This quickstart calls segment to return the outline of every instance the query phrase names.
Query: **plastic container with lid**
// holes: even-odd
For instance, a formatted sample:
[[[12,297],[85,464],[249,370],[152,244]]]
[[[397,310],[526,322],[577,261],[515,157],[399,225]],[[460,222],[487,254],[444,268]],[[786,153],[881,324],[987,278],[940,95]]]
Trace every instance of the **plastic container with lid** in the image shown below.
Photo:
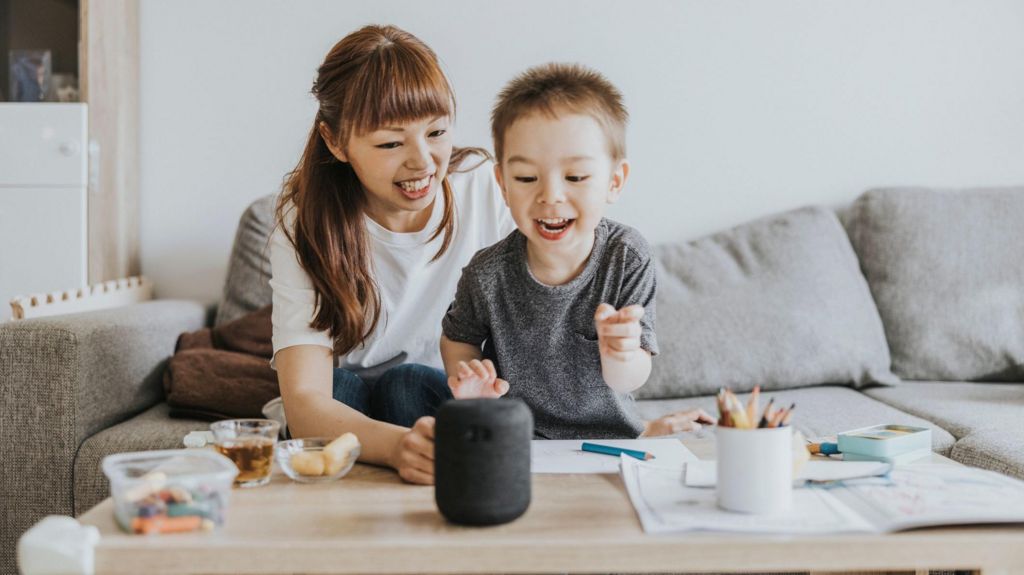
[[[150,534],[213,530],[223,524],[233,481],[239,470],[231,460],[211,450],[195,449],[181,449],[113,454],[102,459],[102,470],[109,480],[114,506],[115,518],[122,529],[131,533]]]

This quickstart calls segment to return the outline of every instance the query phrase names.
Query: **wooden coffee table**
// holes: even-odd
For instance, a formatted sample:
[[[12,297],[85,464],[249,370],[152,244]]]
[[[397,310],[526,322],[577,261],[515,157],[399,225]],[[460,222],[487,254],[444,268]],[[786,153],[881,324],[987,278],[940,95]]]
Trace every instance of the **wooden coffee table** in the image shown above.
[[[107,499],[79,518],[82,523],[98,526],[102,537],[95,550],[96,574],[180,573],[227,574],[328,573],[644,573],[809,571],[824,572],[878,571],[924,573],[929,568],[978,570],[986,575],[1024,573],[1024,527],[941,528],[882,535],[834,535],[815,537],[694,533],[652,536],[643,533],[619,475],[533,475],[533,500],[526,514],[510,524],[482,529],[449,525],[437,512],[431,487],[404,485],[393,471],[358,464],[348,476],[330,485],[295,484],[277,470],[269,486],[233,490],[227,522],[217,533],[139,536],[122,533],[114,523],[112,499]],[[683,440],[699,458],[713,457],[713,439]],[[950,461],[935,454],[930,461]]]

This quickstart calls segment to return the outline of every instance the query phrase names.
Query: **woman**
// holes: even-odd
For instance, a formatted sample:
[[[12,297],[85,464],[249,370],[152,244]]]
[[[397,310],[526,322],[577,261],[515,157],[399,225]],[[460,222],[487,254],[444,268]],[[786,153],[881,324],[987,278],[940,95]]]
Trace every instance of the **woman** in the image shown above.
[[[432,51],[417,38],[394,27],[368,26],[345,37],[330,51],[320,68],[312,91],[320,105],[301,160],[287,180],[277,211],[278,227],[271,240],[274,362],[292,436],[336,436],[348,430],[362,440],[361,461],[394,467],[404,480],[428,484],[433,482],[433,417],[440,403],[451,396],[439,356],[440,320],[453,296],[460,271],[476,251],[506,236],[514,227],[485,156],[453,148],[450,128],[454,114],[454,95]],[[371,387],[355,372],[382,364],[398,363],[405,362],[382,372]],[[343,368],[334,369],[334,354],[341,356]]]
[[[300,163],[287,179],[277,210],[277,227],[271,241],[274,359],[290,432],[294,436],[336,436],[349,430],[361,438],[361,461],[393,467],[406,482],[433,484],[433,413],[450,394],[439,353],[440,321],[452,300],[461,269],[476,251],[494,243],[515,229],[483,151],[453,148],[450,130],[454,115],[454,96],[433,52],[414,36],[391,26],[368,26],[348,35],[332,48],[319,69],[313,90],[320,106]],[[696,414],[671,427],[677,431],[690,425]],[[377,370],[370,386],[366,369]],[[342,358],[342,367],[335,369],[334,354]]]

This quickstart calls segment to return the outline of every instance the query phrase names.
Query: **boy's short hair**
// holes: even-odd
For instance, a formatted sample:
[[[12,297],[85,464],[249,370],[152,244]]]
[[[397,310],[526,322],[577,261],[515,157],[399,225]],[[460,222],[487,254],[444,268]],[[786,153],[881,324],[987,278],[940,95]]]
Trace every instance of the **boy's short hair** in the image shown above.
[[[561,112],[581,113],[592,116],[601,126],[608,140],[610,154],[615,161],[625,158],[625,128],[628,116],[620,91],[601,74],[594,70],[578,64],[551,63],[531,68],[512,79],[500,93],[491,115],[492,135],[496,157],[499,163],[503,160],[504,138],[508,128],[518,120],[533,113],[540,112],[553,118]]]

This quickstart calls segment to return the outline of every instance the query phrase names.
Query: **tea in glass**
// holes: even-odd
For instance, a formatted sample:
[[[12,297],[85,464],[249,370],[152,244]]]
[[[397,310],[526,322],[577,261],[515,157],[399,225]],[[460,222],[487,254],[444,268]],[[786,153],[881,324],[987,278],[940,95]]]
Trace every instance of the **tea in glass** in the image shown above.
[[[239,472],[234,484],[241,487],[253,487],[263,485],[269,482],[271,473],[275,446],[280,426],[277,421],[262,419],[236,419],[215,422],[211,424],[216,450],[233,461],[237,467]]]

